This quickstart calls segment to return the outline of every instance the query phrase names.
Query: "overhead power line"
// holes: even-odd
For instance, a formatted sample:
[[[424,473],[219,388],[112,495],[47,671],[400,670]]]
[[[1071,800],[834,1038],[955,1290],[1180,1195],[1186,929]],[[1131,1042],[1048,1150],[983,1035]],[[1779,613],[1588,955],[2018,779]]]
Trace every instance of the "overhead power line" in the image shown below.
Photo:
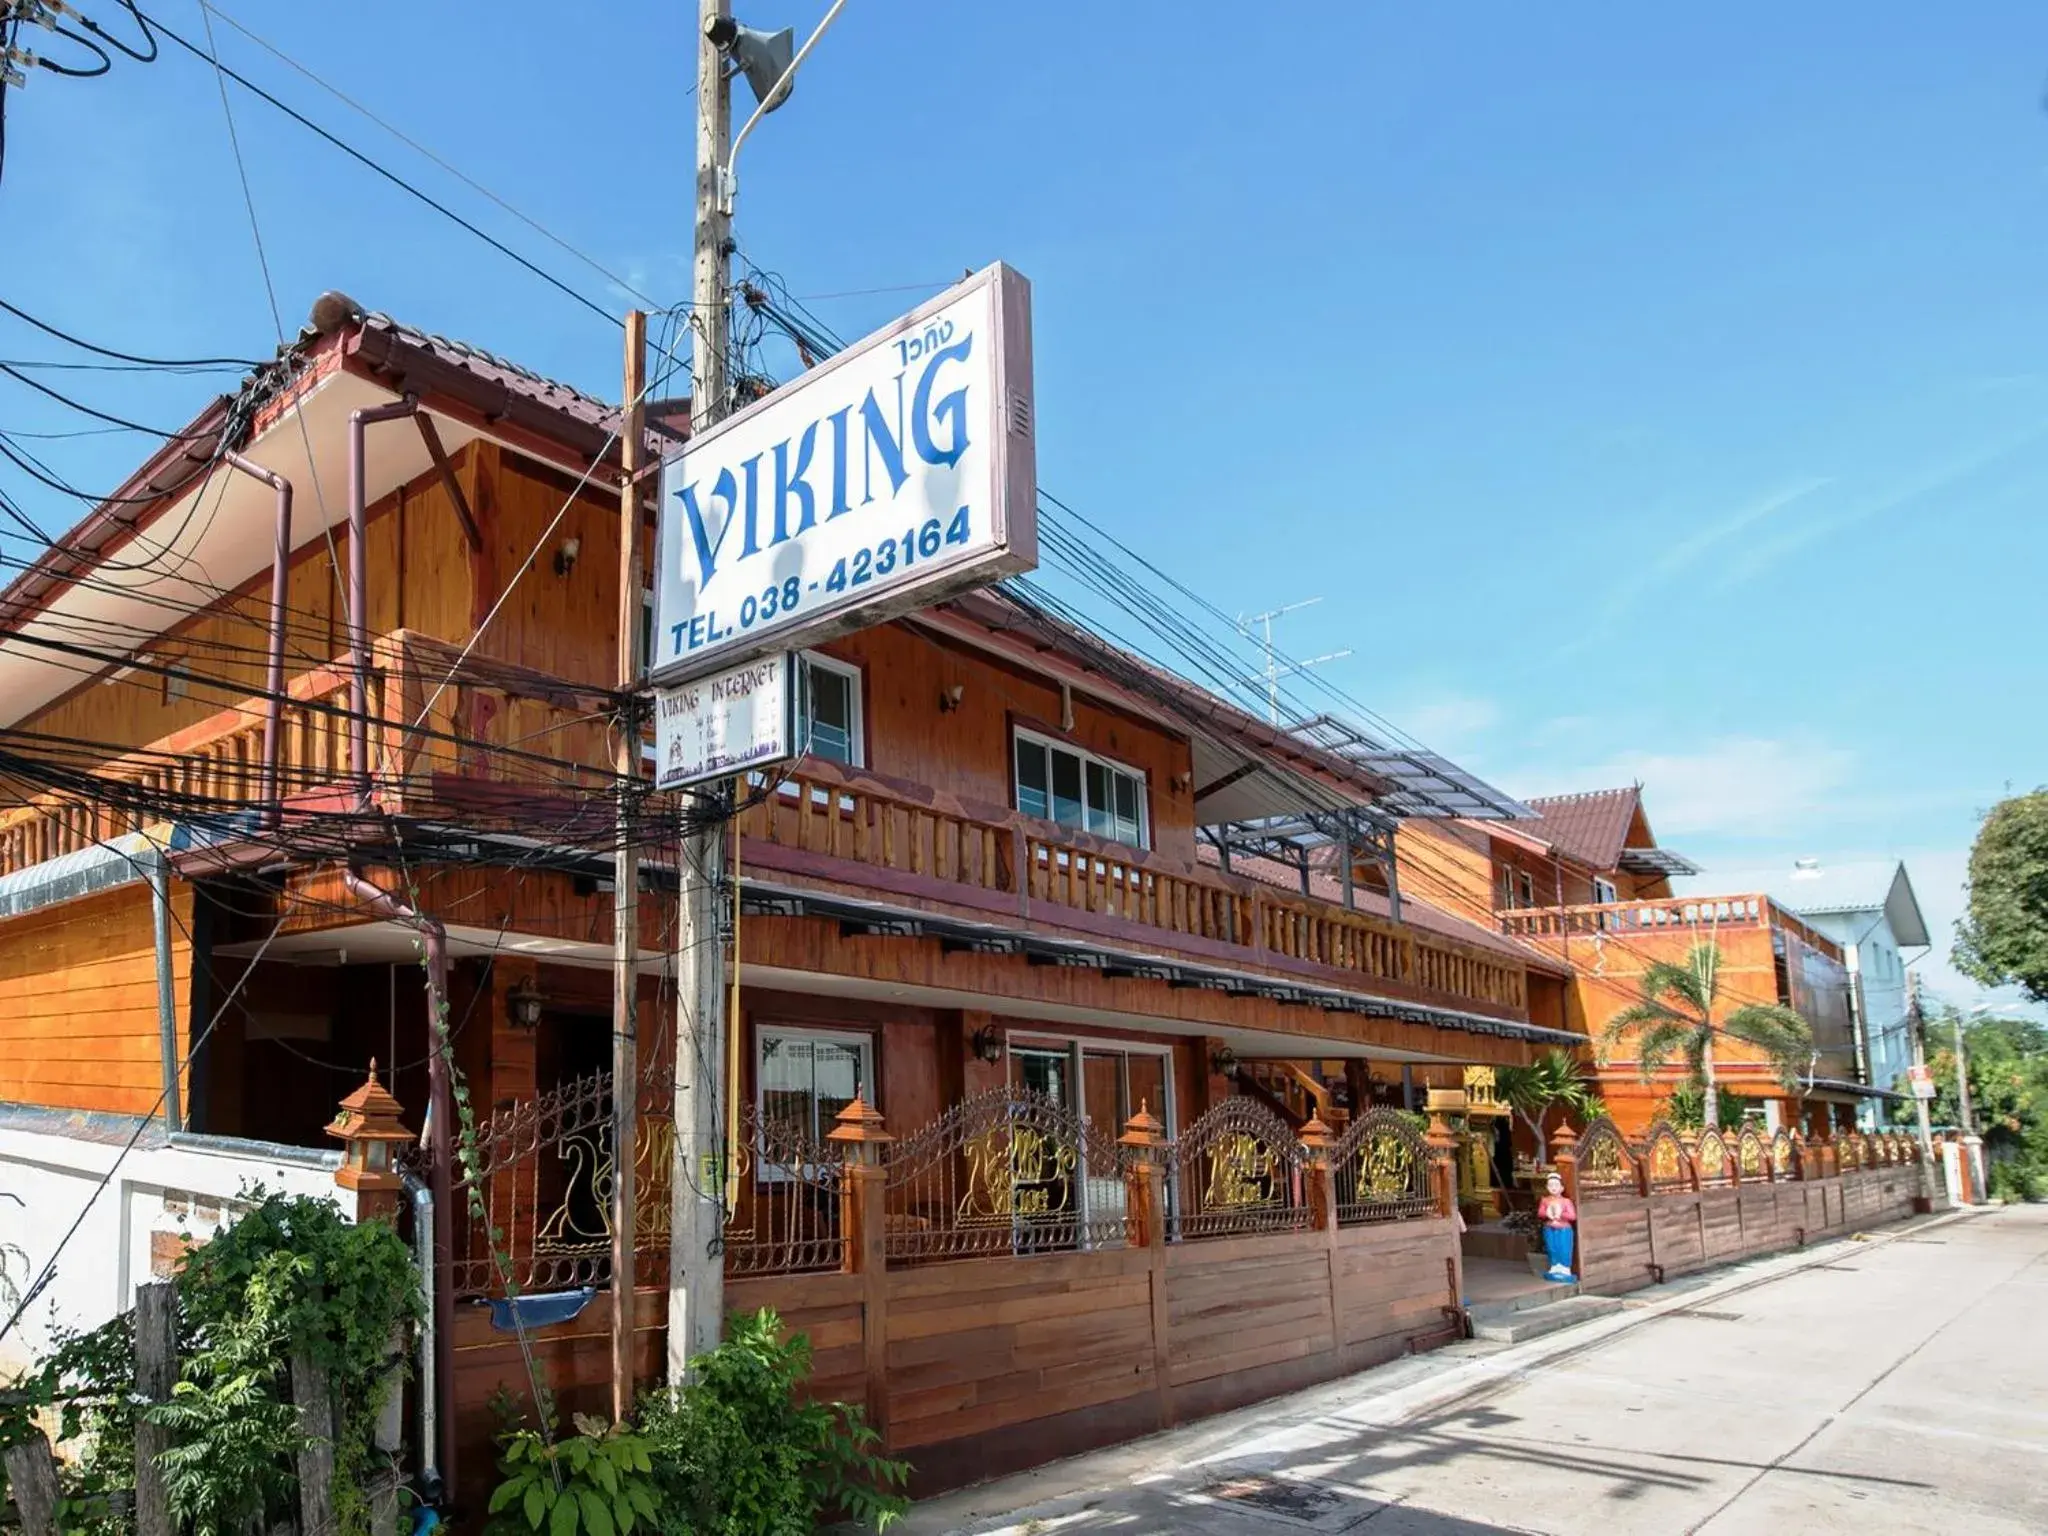
[[[136,12],[177,46],[281,112],[370,171],[468,232],[559,292],[614,325],[623,327],[622,318],[487,232],[428,193],[296,109],[155,17]]]
[[[174,359],[148,357],[111,348],[86,340],[35,316],[4,299],[0,299],[0,309],[54,338],[99,356],[142,367],[171,369],[222,366],[253,368],[263,366],[262,361],[231,357],[209,357]]]
[[[631,296],[652,308],[661,307],[658,301],[641,291],[637,286],[514,205],[507,200],[283,50],[207,0],[202,0],[203,8],[238,33],[469,188]]]

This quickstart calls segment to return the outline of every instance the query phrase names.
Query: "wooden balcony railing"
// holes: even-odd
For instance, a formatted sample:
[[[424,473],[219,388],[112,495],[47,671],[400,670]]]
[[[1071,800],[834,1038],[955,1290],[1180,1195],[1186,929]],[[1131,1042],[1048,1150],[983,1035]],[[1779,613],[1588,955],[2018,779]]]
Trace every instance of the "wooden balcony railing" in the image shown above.
[[[1496,914],[1504,933],[1525,939],[1548,940],[1599,934],[1618,936],[1686,929],[1766,927],[1784,931],[1838,962],[1842,959],[1839,945],[1766,895],[1759,893],[1725,896],[1689,896],[1558,907],[1509,908]]]
[[[1382,918],[1018,815],[1007,808],[963,803],[909,783],[806,758],[741,813],[742,855],[751,865],[1010,919],[1017,923],[1232,964],[1280,970],[1306,980],[1511,1016],[1526,1010],[1525,969],[1511,958]],[[580,775],[596,788],[611,774],[613,725],[608,695],[522,668],[462,656],[459,647],[409,631],[393,631],[374,641],[368,705],[370,772],[375,803],[391,812],[447,814],[487,806],[530,814],[550,790],[559,804]],[[99,764],[93,802],[51,792],[0,815],[0,873],[12,872],[150,824],[168,793],[181,816],[255,805],[260,794],[265,700],[250,696],[151,746]],[[280,782],[287,805],[343,810],[349,790],[348,667],[344,658],[308,670],[288,683]]]
[[[376,803],[395,811],[431,796],[437,776],[485,775],[494,784],[563,786],[580,772],[610,774],[610,728],[599,690],[581,690],[529,670],[461,657],[459,646],[400,629],[373,641],[368,703],[370,771]],[[148,826],[167,799],[194,812],[227,812],[259,802],[266,707],[263,697],[247,697],[170,736],[92,767],[97,793],[90,803],[66,792],[47,792],[0,814],[0,875]],[[327,800],[345,791],[349,770],[349,666],[345,656],[289,679],[281,719],[280,790],[287,803]]]
[[[1366,983],[1512,1013],[1526,1008],[1525,970],[1511,960],[1394,922],[1284,892],[1198,864],[1186,864],[994,807],[966,802],[876,774],[806,758],[741,815],[742,858],[748,865],[980,912],[1210,959],[1276,967],[1335,984]]]

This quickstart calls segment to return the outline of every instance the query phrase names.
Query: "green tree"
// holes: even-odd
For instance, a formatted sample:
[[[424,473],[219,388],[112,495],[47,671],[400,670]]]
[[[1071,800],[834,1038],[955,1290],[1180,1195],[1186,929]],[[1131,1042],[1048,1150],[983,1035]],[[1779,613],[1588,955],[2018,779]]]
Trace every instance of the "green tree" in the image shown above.
[[[1960,922],[1952,959],[1960,970],[1986,986],[2017,984],[2035,1001],[2048,1001],[2048,788],[2003,800],[1986,816],[1972,849],[1968,871],[1968,915]]]
[[[1995,1192],[2009,1198],[2048,1198],[2048,1030],[2029,1020],[1993,1017],[1963,1026],[1973,1118],[1983,1139],[1989,1178]],[[1955,1051],[1944,1043],[1931,1050],[1927,1061],[1937,1094],[1928,1106],[1935,1124],[1960,1125]],[[1953,1039],[1956,1011],[1949,1009],[1928,1021],[1930,1044]],[[1897,1118],[1911,1119],[1910,1107],[1902,1106]]]
[[[1546,1116],[1556,1108],[1585,1122],[1602,1113],[1604,1107],[1595,1089],[1581,1074],[1580,1065],[1572,1053],[1562,1048],[1545,1052],[1529,1065],[1498,1068],[1496,1075],[1496,1096],[1510,1107],[1531,1131],[1539,1161],[1546,1155]]]
[[[1636,1050],[1645,1083],[1674,1056],[1684,1060],[1687,1084],[1700,1093],[1704,1123],[1719,1125],[1720,1115],[1714,1056],[1716,1037],[1724,1035],[1762,1050],[1780,1079],[1792,1088],[1812,1057],[1812,1032],[1805,1020],[1792,1009],[1774,1004],[1745,1004],[1714,1020],[1720,996],[1721,961],[1717,944],[1704,940],[1693,944],[1684,963],[1653,962],[1641,978],[1639,999],[1616,1014],[1604,1028],[1601,1043],[1604,1056],[1632,1031],[1637,1032]]]

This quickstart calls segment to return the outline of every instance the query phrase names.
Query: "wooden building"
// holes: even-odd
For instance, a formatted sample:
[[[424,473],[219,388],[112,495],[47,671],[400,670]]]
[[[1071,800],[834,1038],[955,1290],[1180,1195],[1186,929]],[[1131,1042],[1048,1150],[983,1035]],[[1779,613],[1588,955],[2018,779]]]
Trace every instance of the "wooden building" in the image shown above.
[[[1850,1010],[1850,980],[1838,943],[1764,892],[1673,895],[1671,880],[1700,873],[1691,861],[1656,842],[1637,786],[1530,800],[1537,819],[1498,823],[1444,822],[1405,824],[1399,836],[1399,867],[1404,886],[1471,921],[1492,923],[1500,932],[1566,964],[1572,978],[1565,1022],[1589,1041],[1599,1041],[1613,1016],[1640,998],[1642,975],[1655,962],[1682,963],[1695,943],[1714,942],[1721,957],[1717,1018],[1749,1003],[1779,1003],[1796,1009],[1812,1028],[1817,1053],[1801,1085],[1788,1089],[1754,1048],[1724,1036],[1716,1044],[1716,1079],[1721,1089],[1763,1109],[1772,1124],[1815,1131],[1853,1121],[1853,1106],[1871,1091],[1858,1080]],[[1645,1081],[1625,1039],[1595,1067],[1599,1085],[1617,1124],[1630,1136],[1645,1131],[1682,1075],[1674,1064]]]
[[[1430,802],[1369,750],[1276,728],[1005,593],[985,592],[823,646],[802,658],[803,759],[742,783],[728,847],[734,982],[732,1148],[724,1180],[731,1303],[776,1305],[814,1336],[822,1388],[862,1399],[927,1487],[1244,1401],[1452,1335],[1460,1262],[1431,1147],[1406,1120],[1367,1108],[1418,1074],[1517,1062],[1572,1035],[1559,960],[1386,878],[1330,876],[1331,851],[1404,815],[1484,814],[1484,797]],[[311,1146],[373,1058],[416,1123],[433,1053],[421,948],[446,947],[446,1033],[477,1128],[437,1286],[460,1299],[442,1383],[467,1488],[484,1472],[491,1393],[526,1378],[493,1296],[596,1288],[577,1317],[532,1328],[534,1357],[572,1404],[606,1380],[613,753],[620,487],[615,408],[478,351],[329,299],[293,346],[204,413],[0,594],[0,684],[14,801],[0,817],[0,1107],[158,1118],[180,1136]],[[668,1083],[701,1064],[702,1042],[674,1043],[674,846],[649,798],[641,927],[641,1365],[658,1374],[673,1166]],[[1276,1115],[1274,1064],[1311,1062],[1357,1091]]]

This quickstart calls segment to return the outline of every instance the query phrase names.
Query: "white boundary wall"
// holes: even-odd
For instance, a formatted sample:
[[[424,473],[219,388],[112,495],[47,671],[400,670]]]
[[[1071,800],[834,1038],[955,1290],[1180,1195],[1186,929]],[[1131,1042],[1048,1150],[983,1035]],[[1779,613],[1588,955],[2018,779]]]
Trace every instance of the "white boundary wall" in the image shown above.
[[[95,1327],[132,1306],[136,1285],[163,1274],[181,1236],[200,1243],[233,1221],[244,1189],[258,1183],[270,1192],[331,1198],[353,1220],[355,1196],[333,1182],[340,1153],[183,1134],[168,1140],[153,1126],[124,1158],[122,1140],[103,1131],[87,1136],[0,1124],[0,1247],[26,1251],[26,1266],[19,1253],[0,1253],[13,1288],[24,1291],[41,1271],[108,1170],[119,1166],[58,1258],[56,1273],[13,1331],[0,1341],[0,1379],[47,1351],[54,1327]],[[0,1325],[14,1308],[0,1308]]]

